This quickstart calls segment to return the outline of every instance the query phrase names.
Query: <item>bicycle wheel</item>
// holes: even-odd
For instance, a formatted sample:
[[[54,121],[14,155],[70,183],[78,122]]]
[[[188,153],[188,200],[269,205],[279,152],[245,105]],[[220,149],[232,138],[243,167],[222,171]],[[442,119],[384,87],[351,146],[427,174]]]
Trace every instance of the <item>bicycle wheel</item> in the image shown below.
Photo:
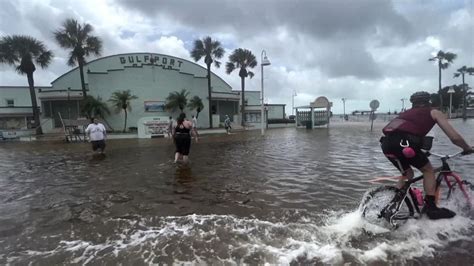
[[[385,226],[387,223],[393,226],[397,226],[402,221],[404,221],[413,216],[415,211],[412,203],[408,198],[407,193],[403,193],[397,188],[393,186],[380,186],[366,192],[361,203],[360,207],[359,207],[362,213],[362,217],[368,222],[373,224]]]
[[[474,187],[474,185],[466,181],[461,179],[457,174],[451,173],[444,176],[444,184],[438,188],[440,189],[442,188],[443,193],[440,193],[440,199],[449,201],[453,201],[457,202],[463,207],[467,205],[467,207],[472,207],[473,201],[472,203],[471,192]]]

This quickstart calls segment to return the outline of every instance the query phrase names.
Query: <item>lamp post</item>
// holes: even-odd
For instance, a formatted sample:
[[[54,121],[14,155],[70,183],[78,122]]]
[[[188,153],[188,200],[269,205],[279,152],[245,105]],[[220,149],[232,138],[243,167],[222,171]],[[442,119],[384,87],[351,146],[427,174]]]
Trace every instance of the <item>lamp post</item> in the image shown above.
[[[264,123],[264,70],[264,66],[267,66],[271,64],[267,57],[265,50],[262,50],[261,57],[261,135],[263,136],[265,132]]]
[[[345,111],[345,104],[346,98],[343,98],[341,99],[343,103],[343,121],[345,121],[345,116],[346,118]]]
[[[292,97],[292,115],[294,115],[294,97],[297,96],[296,90],[293,90]]]
[[[399,100],[403,101],[402,102],[402,107],[401,112],[403,112],[405,108],[404,106],[404,102],[408,99],[404,98],[403,98]]]
[[[449,96],[450,94],[450,99],[449,114],[449,118],[451,118],[452,112],[452,96],[454,92],[455,94],[455,91],[453,87],[453,86],[448,90]]]

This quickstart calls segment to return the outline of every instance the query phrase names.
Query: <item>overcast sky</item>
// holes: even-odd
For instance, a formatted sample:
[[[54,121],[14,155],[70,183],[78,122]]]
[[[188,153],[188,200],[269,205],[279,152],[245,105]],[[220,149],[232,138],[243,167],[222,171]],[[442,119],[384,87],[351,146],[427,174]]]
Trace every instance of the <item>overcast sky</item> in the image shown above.
[[[266,98],[269,103],[287,103],[287,113],[291,114],[292,92],[296,91],[295,106],[306,105],[320,95],[327,96],[333,103],[334,113],[342,113],[342,98],[346,98],[346,112],[369,108],[369,103],[373,98],[380,101],[380,111],[399,110],[402,104],[401,99],[418,90],[437,92],[438,71],[436,64],[427,60],[439,50],[454,52],[459,56],[452,66],[443,72],[443,86],[461,83],[460,79],[453,79],[453,73],[463,65],[474,66],[474,23],[473,14],[474,0],[405,0],[395,1],[373,0],[309,0],[305,1],[285,0],[212,0],[142,0],[0,0],[0,36],[16,34],[32,36],[44,42],[56,55],[49,69],[38,69],[35,73],[36,84],[46,86],[53,80],[71,68],[66,65],[67,53],[54,42],[53,31],[59,28],[66,18],[73,18],[93,25],[95,35],[103,40],[103,56],[133,52],[150,52],[167,54],[193,61],[189,54],[195,39],[209,36],[221,42],[226,51],[221,61],[225,63],[233,49],[242,48],[252,50],[260,64],[261,52],[265,50],[271,65],[264,68]],[[8,66],[0,66],[0,85],[27,85],[26,77],[19,75]],[[223,64],[220,69],[212,69],[236,90],[240,90],[240,80],[237,72],[227,75]],[[246,81],[246,89],[251,90],[260,90],[261,73],[260,65],[252,70],[255,74],[254,78]],[[473,84],[474,77],[467,77],[466,82]]]

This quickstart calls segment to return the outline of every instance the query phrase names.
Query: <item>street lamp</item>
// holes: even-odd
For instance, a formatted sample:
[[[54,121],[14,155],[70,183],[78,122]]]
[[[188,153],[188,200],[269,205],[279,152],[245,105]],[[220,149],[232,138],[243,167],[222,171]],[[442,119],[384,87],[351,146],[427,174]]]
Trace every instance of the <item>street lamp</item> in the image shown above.
[[[450,101],[449,114],[449,118],[451,118],[452,112],[452,94],[456,92],[455,91],[452,85],[449,90],[448,91],[448,92],[450,96]]]
[[[271,64],[266,55],[266,54],[265,50],[262,50],[261,57],[261,135],[263,136],[265,132],[264,131],[264,87],[264,66],[267,66]]]
[[[399,100],[403,101],[402,102],[402,107],[401,112],[403,112],[405,108],[404,106],[404,102],[408,99],[404,98],[403,98]]]
[[[345,121],[345,116],[346,118],[345,113],[345,104],[346,98],[343,98],[341,99],[343,103],[343,121]]]
[[[292,115],[294,115],[294,97],[297,96],[296,90],[293,90],[292,97]]]

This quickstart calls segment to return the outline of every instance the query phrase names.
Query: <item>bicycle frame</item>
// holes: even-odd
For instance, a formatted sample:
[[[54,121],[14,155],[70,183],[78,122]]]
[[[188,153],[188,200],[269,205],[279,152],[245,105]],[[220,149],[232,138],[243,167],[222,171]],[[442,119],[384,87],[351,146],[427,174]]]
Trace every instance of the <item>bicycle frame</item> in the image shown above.
[[[472,202],[468,193],[463,185],[464,184],[468,182],[463,181],[459,175],[451,170],[450,166],[448,165],[447,160],[450,158],[442,157],[441,160],[442,161],[442,165],[439,170],[439,173],[436,180],[436,200],[439,201],[440,189],[440,185],[443,180],[444,180],[447,185],[449,190],[448,193],[447,198],[451,197],[452,189],[455,187],[456,183],[459,184],[459,188],[460,188],[468,203],[469,207],[472,207]],[[451,178],[449,177],[454,177],[454,181],[449,179]]]
[[[421,175],[405,182],[402,188],[398,189],[393,199],[380,213],[379,218],[385,218],[392,226],[396,227],[397,225],[396,220],[406,220],[410,218],[415,218],[415,212],[421,215],[421,214],[416,197],[411,189],[411,185],[423,179],[423,175]],[[440,158],[442,162],[442,166],[436,169],[435,172],[439,172],[436,181],[436,198],[439,202],[440,186],[443,180],[444,180],[447,185],[449,190],[448,193],[447,198],[449,198],[456,184],[458,184],[463,194],[468,202],[469,207],[472,207],[472,203],[464,185],[469,183],[464,181],[463,181],[460,176],[452,171],[446,160],[459,156],[462,152],[452,155],[442,155],[430,153]],[[405,201],[409,211],[408,215],[399,215],[400,208]],[[454,177],[454,181],[449,178]],[[428,157],[430,154],[428,151],[427,153]]]

